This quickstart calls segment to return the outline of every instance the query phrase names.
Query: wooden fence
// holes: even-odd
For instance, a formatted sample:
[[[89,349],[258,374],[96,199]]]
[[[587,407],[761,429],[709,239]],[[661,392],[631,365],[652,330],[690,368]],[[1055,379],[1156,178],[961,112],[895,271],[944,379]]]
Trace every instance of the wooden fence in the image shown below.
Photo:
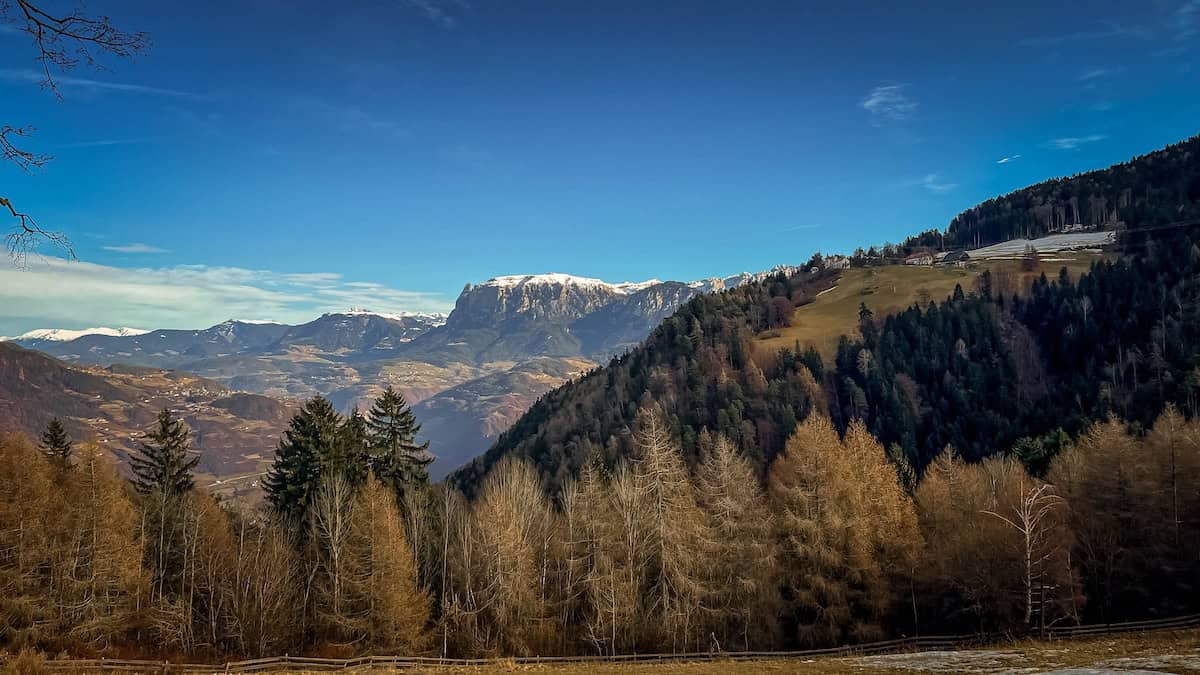
[[[446,659],[435,657],[393,656],[368,656],[346,659],[329,659],[285,656],[240,661],[223,664],[190,664],[118,659],[60,660],[45,662],[47,671],[73,674],[121,672],[170,675],[194,673],[208,674],[304,671],[315,672],[335,672],[381,670],[431,669],[441,667],[508,665],[614,663],[639,663],[677,661],[752,660],[875,655],[902,652],[962,648],[1000,641],[1012,636],[986,635],[959,635],[955,636],[924,636],[814,650],[656,654],[637,654],[606,656],[521,657],[493,659]],[[1174,618],[1111,624],[1047,628],[1046,638],[1063,639],[1121,633],[1184,629],[1200,626],[1200,614]]]

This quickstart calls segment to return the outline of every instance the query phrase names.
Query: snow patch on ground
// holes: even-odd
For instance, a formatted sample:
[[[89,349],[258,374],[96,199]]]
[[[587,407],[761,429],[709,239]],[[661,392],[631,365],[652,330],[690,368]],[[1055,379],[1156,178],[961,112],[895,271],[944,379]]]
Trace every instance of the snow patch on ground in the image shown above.
[[[1166,673],[1200,670],[1200,648],[1178,653],[1113,658],[1079,666],[1055,665],[1055,654],[1065,654],[1069,649],[1040,651],[1038,660],[1042,665],[1031,665],[1029,655],[1020,650],[991,650],[933,651],[880,655],[855,658],[846,661],[862,666],[925,673],[965,673],[975,675],[1159,675]]]
[[[1056,234],[1032,240],[1024,239],[1016,239],[968,251],[971,259],[989,258],[1018,257],[1022,255],[1027,245],[1031,245],[1041,254],[1080,249],[1094,249],[1114,242],[1117,233],[1113,231],[1103,231],[1099,232],[1085,232]]]

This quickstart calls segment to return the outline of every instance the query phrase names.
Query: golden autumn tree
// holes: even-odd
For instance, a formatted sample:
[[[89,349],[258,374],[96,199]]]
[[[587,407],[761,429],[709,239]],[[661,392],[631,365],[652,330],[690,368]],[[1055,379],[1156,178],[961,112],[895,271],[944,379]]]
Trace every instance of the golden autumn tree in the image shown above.
[[[779,608],[778,580],[779,562],[771,515],[766,507],[765,497],[753,467],[723,435],[712,442],[697,472],[697,496],[710,534],[704,549],[707,593],[704,602],[707,632],[716,642],[714,647],[729,650],[771,646],[777,636],[775,621]]]
[[[632,470],[634,488],[644,503],[643,517],[648,518],[645,531],[649,538],[649,576],[643,600],[643,611],[654,627],[661,629],[660,646],[673,652],[698,648],[702,639],[702,609],[707,590],[705,583],[708,562],[704,556],[704,547],[709,538],[709,533],[679,448],[673,439],[660,411],[652,407],[639,413],[634,434],[639,453]]]
[[[71,483],[66,491],[67,505],[54,529],[67,536],[60,538],[51,566],[61,629],[73,639],[98,648],[106,648],[125,636],[135,621],[148,583],[148,577],[142,568],[142,547],[137,537],[139,518],[137,511],[126,495],[124,484],[108,456],[94,444],[81,447]]]
[[[549,547],[556,525],[553,510],[532,467],[523,460],[505,461],[490,474],[479,499],[472,505],[468,536],[473,540],[462,550],[470,552],[461,577],[466,583],[461,595],[469,601],[464,609],[475,614],[474,631],[477,644],[483,651],[511,654],[535,654],[544,652],[553,642],[557,629],[551,625],[552,615],[549,594]]]
[[[902,489],[882,447],[858,420],[850,425],[844,443],[828,419],[811,415],[794,433],[785,450],[770,468],[768,484],[780,532],[786,588],[800,642],[810,644],[876,639],[881,636],[914,565],[921,541],[912,504]]]
[[[430,615],[430,598],[419,586],[416,560],[405,531],[404,521],[392,493],[377,480],[369,480],[356,497],[350,520],[349,551],[351,572],[349,578],[354,594],[364,606],[359,632],[364,646],[377,653],[410,654],[423,650],[427,643],[426,625]]]
[[[1073,562],[1081,571],[1090,614],[1106,621],[1123,618],[1126,608],[1142,607],[1147,602],[1144,569],[1148,538],[1152,531],[1147,529],[1141,496],[1145,493],[1149,468],[1143,460],[1141,444],[1127,432],[1123,423],[1113,417],[1106,421],[1094,424],[1054,459],[1047,473],[1047,479],[1066,501],[1069,525],[1075,536]]]
[[[41,572],[49,558],[54,535],[53,520],[62,511],[62,502],[54,497],[49,467],[28,439],[17,435],[0,435],[0,642],[17,648],[36,645],[47,637],[47,626],[53,619],[53,608],[44,599],[46,582]]]

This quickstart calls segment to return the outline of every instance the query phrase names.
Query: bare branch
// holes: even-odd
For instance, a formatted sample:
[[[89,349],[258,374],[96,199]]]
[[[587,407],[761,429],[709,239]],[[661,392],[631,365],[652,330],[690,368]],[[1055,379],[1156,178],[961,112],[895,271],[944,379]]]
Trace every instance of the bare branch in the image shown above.
[[[144,52],[151,46],[148,36],[142,32],[130,33],[117,29],[106,16],[88,17],[77,9],[66,15],[56,15],[27,0],[0,0],[0,23],[22,24],[19,29],[33,38],[44,75],[41,85],[62,99],[53,71],[67,71],[82,63],[97,69],[104,69],[96,56],[106,53],[117,57],[128,58]],[[5,243],[12,258],[23,265],[29,252],[35,250],[40,243],[48,242],[63,249],[72,260],[76,257],[66,234],[42,229],[29,214],[18,212],[9,199],[0,196],[0,208],[6,209],[18,222],[17,227],[5,236]],[[35,129],[29,126],[0,125],[0,158],[15,164],[24,171],[31,172],[44,166],[53,157],[28,151],[14,144],[14,139],[30,136]]]
[[[14,127],[10,125],[2,125],[0,129],[0,156],[3,160],[12,162],[26,172],[31,172],[42,167],[54,158],[28,151],[18,147],[13,142],[13,137],[30,137],[35,130],[32,126],[20,127]]]
[[[125,59],[144,52],[150,48],[150,38],[143,32],[129,33],[116,28],[107,16],[87,17],[77,9],[66,15],[56,15],[39,7],[28,0],[0,0],[0,17],[7,18],[9,22],[25,24],[19,29],[32,37],[39,53],[37,60],[41,63],[44,76],[41,84],[61,99],[53,71],[67,71],[82,63],[97,69],[103,69],[103,65],[96,59],[99,54],[106,53]],[[14,2],[18,12],[10,11]]]
[[[5,236],[5,243],[11,257],[16,261],[18,265],[23,266],[28,255],[32,251],[42,242],[48,242],[64,250],[68,257],[73,260],[76,258],[72,245],[65,233],[43,230],[29,214],[17,211],[9,199],[0,196],[0,208],[5,209],[19,222],[16,229]]]

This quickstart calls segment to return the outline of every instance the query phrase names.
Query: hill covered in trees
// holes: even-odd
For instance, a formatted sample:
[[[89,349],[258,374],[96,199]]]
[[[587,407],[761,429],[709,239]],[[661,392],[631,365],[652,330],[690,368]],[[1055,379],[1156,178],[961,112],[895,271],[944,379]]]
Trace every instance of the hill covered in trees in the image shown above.
[[[1090,422],[1116,413],[1143,427],[1171,402],[1193,416],[1200,396],[1200,346],[1196,341],[1200,230],[1178,220],[1197,210],[1200,138],[1194,138],[1124,164],[1063,181],[1050,181],[1013,194],[1032,203],[1042,195],[1086,194],[1089,188],[1133,190],[1129,204],[1116,200],[1121,231],[1119,260],[1099,262],[1077,280],[1053,271],[1035,278],[1027,294],[1017,296],[1014,280],[985,274],[968,288],[959,287],[943,302],[920,302],[892,317],[860,316],[858,335],[843,338],[830,364],[807,344],[766,352],[750,338],[790,322],[793,311],[836,282],[837,271],[802,272],[691,301],[660,325],[642,345],[604,367],[547,394],[484,454],[450,478],[470,495],[492,466],[504,457],[528,457],[551,488],[560,485],[594,454],[610,465],[631,453],[630,425],[638,405],[659,404],[689,463],[698,461],[698,436],[705,430],[727,436],[762,469],[781,449],[797,423],[815,410],[826,412],[843,432],[853,419],[862,419],[889,449],[919,472],[948,444],[972,461],[1018,448],[1032,468],[1042,467],[1059,446],[1058,433],[1077,434]],[[967,220],[959,216],[946,236],[961,237]],[[1052,220],[1018,233],[1037,234],[1056,226]],[[988,229],[985,239],[1016,234],[1016,230]],[[1018,198],[1010,195],[1002,211],[1016,214]],[[994,200],[977,212],[990,213],[998,202]]]
[[[944,233],[933,230],[908,239],[907,246],[935,246],[947,249],[976,247],[1017,238],[1030,239],[1076,226],[1091,228],[1114,229],[1123,224],[1133,227],[1171,222],[1200,217],[1200,135],[1108,168],[1042,182],[984,202],[961,213],[952,220]]]

